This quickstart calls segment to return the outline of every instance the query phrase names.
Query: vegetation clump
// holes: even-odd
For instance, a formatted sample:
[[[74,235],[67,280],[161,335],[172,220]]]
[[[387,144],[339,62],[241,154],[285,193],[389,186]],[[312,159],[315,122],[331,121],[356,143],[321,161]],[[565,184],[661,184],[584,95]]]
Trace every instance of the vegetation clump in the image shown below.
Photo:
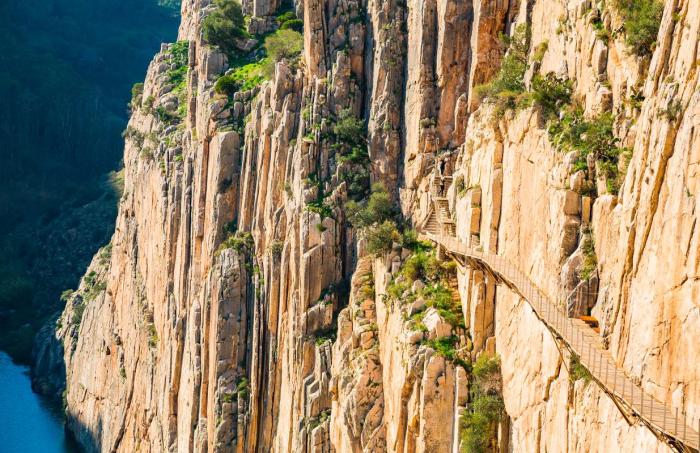
[[[132,86],[131,93],[132,97],[130,102],[129,107],[132,111],[141,104],[142,100],[144,85],[143,83],[136,83]]]
[[[591,382],[592,376],[589,370],[580,362],[580,358],[576,355],[572,355],[570,359],[569,378],[572,383],[581,379],[583,379],[586,383]]]
[[[526,88],[524,79],[528,66],[528,56],[530,37],[530,28],[523,24],[517,27],[512,37],[502,35],[502,41],[507,50],[498,73],[493,80],[476,88],[478,94],[482,101],[496,105],[494,115],[499,116],[509,109],[516,109]]]
[[[370,188],[369,155],[367,145],[367,133],[364,121],[353,114],[351,110],[347,109],[340,112],[332,128],[332,137],[334,141],[332,148],[337,152],[338,160],[341,164],[340,178],[347,183],[348,198],[357,201],[367,197]]]
[[[565,112],[560,120],[550,124],[548,132],[550,140],[556,147],[565,152],[576,151],[578,158],[575,166],[576,170],[587,170],[588,155],[592,155],[606,178],[608,191],[613,194],[617,194],[625,173],[619,169],[618,163],[621,155],[628,156],[631,151],[619,146],[619,140],[614,134],[613,125],[614,119],[611,113],[605,112],[599,114],[592,118],[585,118],[582,107],[573,106]]]
[[[595,250],[594,238],[589,228],[588,230],[584,230],[584,236],[581,244],[583,256],[583,261],[579,271],[579,278],[584,281],[588,281],[594,274],[597,268],[597,258]]]
[[[539,74],[534,76],[531,85],[531,92],[527,94],[532,104],[540,107],[545,120],[552,120],[557,118],[562,108],[571,103],[573,91],[573,84],[568,78],[559,76],[553,73],[549,73],[543,77]]]
[[[251,232],[240,232],[229,233],[228,237],[222,242],[217,251],[219,253],[224,250],[229,249],[233,249],[241,253],[251,251],[254,245],[254,241]]]
[[[296,14],[292,11],[286,11],[275,18],[281,30],[290,29],[300,33],[303,31],[303,21],[297,18]]]
[[[249,391],[249,383],[247,379],[248,378],[243,377],[239,379],[239,380],[236,387],[236,393],[237,393],[239,397],[244,399],[248,397]]]
[[[240,40],[249,37],[245,27],[245,20],[240,3],[235,0],[214,0],[215,10],[202,21],[203,36],[208,43],[218,47],[231,58],[239,57],[241,52],[236,44]]]
[[[415,233],[405,225],[392,201],[389,193],[381,183],[377,183],[372,186],[369,199],[359,202],[350,199],[345,205],[346,216],[353,227],[361,231],[367,241],[367,251],[371,254],[377,256],[390,251],[395,243],[407,248],[414,248],[417,242]]]
[[[284,247],[284,242],[279,240],[274,240],[270,245],[270,251],[272,255],[275,259],[279,259],[282,255],[282,254]]]
[[[323,411],[317,416],[308,418],[307,423],[309,430],[312,430],[329,420],[331,415],[331,409],[327,409]]]
[[[452,261],[443,261],[436,258],[435,252],[430,244],[415,241],[413,248],[413,254],[406,259],[398,273],[387,287],[387,296],[394,301],[399,301],[403,304],[410,304],[420,297],[425,301],[425,307],[413,315],[412,319],[414,327],[420,330],[426,309],[430,307],[435,308],[440,317],[455,328],[465,328],[464,319],[459,301],[453,297],[450,281],[456,278],[456,264]],[[411,290],[416,280],[423,282],[424,286],[415,291]],[[452,355],[448,358],[453,359]]]
[[[622,17],[624,24],[625,41],[631,53],[640,57],[646,57],[651,55],[655,47],[663,12],[664,7],[663,3],[657,0],[614,0],[613,5],[618,12]]]
[[[483,354],[476,361],[472,368],[472,381],[470,385],[470,404],[460,420],[461,430],[460,434],[461,442],[460,448],[463,453],[484,453],[496,450],[497,435],[496,434],[497,426],[504,413],[504,405],[502,395],[502,382],[500,370],[500,360],[498,356]]]
[[[236,59],[232,60],[234,69],[228,73],[219,77],[215,85],[215,92],[230,97],[237,91],[248,91],[258,86],[264,81],[274,76],[275,64],[283,59],[287,59],[295,63],[303,48],[303,37],[299,32],[289,29],[275,31],[266,37],[262,46],[263,54],[268,56],[256,59],[250,56],[238,55]]]
[[[426,344],[436,351],[438,355],[444,357],[455,364],[468,369],[469,365],[464,359],[460,357],[456,349],[456,347],[459,342],[459,337],[455,335],[443,337],[432,340],[428,340]]]
[[[266,37],[264,41],[264,46],[267,56],[260,64],[260,71],[262,76],[268,79],[274,77],[275,64],[283,60],[287,60],[295,65],[303,49],[303,37],[301,33],[291,28],[281,28],[274,33]]]

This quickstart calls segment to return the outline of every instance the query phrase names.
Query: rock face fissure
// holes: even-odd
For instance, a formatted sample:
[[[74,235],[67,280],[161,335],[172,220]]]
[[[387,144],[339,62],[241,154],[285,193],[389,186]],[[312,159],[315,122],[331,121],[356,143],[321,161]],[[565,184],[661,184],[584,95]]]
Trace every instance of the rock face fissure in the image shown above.
[[[696,359],[700,334],[700,233],[698,229],[700,144],[700,3],[696,0],[627,2],[439,0],[243,0],[240,25],[225,15],[236,9],[233,1],[183,0],[178,43],[164,44],[151,63],[142,89],[135,89],[124,152],[124,189],[112,242],[94,257],[77,291],[66,295],[66,309],[54,325],[43,330],[35,351],[37,387],[64,395],[69,427],[87,452],[271,452],[670,451],[683,447],[625,413],[601,387],[590,384],[588,364],[562,346],[525,301],[475,260],[456,262],[413,236],[409,228],[448,236],[509,259],[569,316],[591,326],[595,342],[633,383],[696,427],[700,414],[700,366]],[[643,12],[649,41],[642,45],[637,20]]]

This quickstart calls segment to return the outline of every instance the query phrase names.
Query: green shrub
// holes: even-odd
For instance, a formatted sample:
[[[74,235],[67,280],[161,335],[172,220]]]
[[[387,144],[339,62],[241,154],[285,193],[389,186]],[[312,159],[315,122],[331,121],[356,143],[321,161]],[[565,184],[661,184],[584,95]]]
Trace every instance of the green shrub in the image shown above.
[[[574,382],[578,380],[583,379],[586,383],[591,382],[592,376],[589,370],[580,362],[580,358],[576,355],[572,355],[570,360],[569,377],[571,382]]]
[[[401,239],[401,235],[395,223],[389,219],[379,224],[375,224],[365,229],[365,237],[367,241],[367,251],[371,254],[377,256],[387,252],[391,251],[394,242],[399,242]]]
[[[440,316],[448,323],[452,326],[457,328],[465,328],[464,318],[461,307],[458,301],[453,300],[451,290],[441,282],[439,282],[427,286],[422,290],[421,294],[425,300],[427,306],[435,308]]]
[[[495,391],[494,382],[500,380],[500,359],[497,355],[481,354],[475,362],[472,369],[472,373],[479,391]]]
[[[226,249],[233,249],[239,252],[246,252],[251,251],[254,245],[254,240],[251,233],[247,232],[236,232],[234,233],[229,233],[228,237],[224,240],[217,250],[217,254]]]
[[[366,228],[372,225],[382,223],[388,220],[392,220],[396,217],[398,213],[386,188],[381,183],[377,183],[372,186],[370,198],[364,203],[359,203],[352,201],[346,202],[346,213],[351,224],[358,229]]]
[[[331,409],[327,409],[323,411],[317,416],[313,417],[309,417],[307,421],[307,425],[309,430],[310,431],[314,429],[327,421],[331,416]]]
[[[548,49],[548,41],[545,41],[541,43],[535,48],[535,52],[533,56],[533,60],[537,62],[542,62],[546,53]]]
[[[143,92],[144,88],[144,83],[136,83],[132,86],[131,93],[132,96],[130,106],[132,108],[140,106],[142,99]]]
[[[67,303],[73,295],[75,292],[75,291],[70,289],[66,289],[61,293],[60,300],[65,303]]]
[[[540,107],[546,120],[557,118],[561,109],[570,103],[573,90],[573,84],[567,77],[560,77],[555,74],[550,72],[544,77],[538,74],[533,77],[529,96],[532,102]]]
[[[270,247],[270,251],[275,258],[278,259],[281,257],[283,250],[284,246],[284,242],[282,241],[276,240],[271,243]]]
[[[332,128],[334,142],[332,147],[337,153],[339,163],[345,164],[340,171],[341,180],[347,183],[348,198],[352,200],[359,200],[365,198],[368,192],[370,181],[369,163],[370,163],[364,122],[353,114],[348,108],[340,113]]]
[[[295,31],[301,33],[303,32],[304,26],[303,20],[294,18],[283,23],[280,27],[281,31],[282,30],[290,29]]]
[[[288,21],[297,19],[296,15],[294,11],[286,11],[276,17],[276,22],[277,20],[278,24],[282,25]]]
[[[467,368],[467,363],[457,354],[456,346],[459,342],[459,337],[455,335],[438,338],[433,340],[429,340],[425,343],[430,347],[435,350],[437,354],[447,359],[455,364]],[[418,329],[421,330],[422,325],[417,324]]]
[[[73,325],[79,326],[81,323],[84,312],[86,307],[85,303],[81,301],[81,302],[74,305],[73,310],[72,316],[71,320]]]
[[[236,387],[236,391],[239,397],[244,399],[248,397],[249,391],[249,383],[247,379],[248,378],[243,377],[239,379],[239,380]]]
[[[153,322],[149,322],[147,326],[148,336],[148,344],[150,348],[156,348],[158,344],[159,339],[155,325]]]
[[[336,137],[340,142],[351,146],[358,145],[366,145],[366,131],[364,123],[362,120],[354,115],[351,110],[347,109],[341,112],[333,127],[333,131]]]
[[[240,88],[239,82],[236,78],[231,75],[223,75],[216,81],[215,86],[215,91],[219,94],[225,95],[229,97],[233,96]]]
[[[471,410],[465,412],[461,420],[462,428],[461,436],[463,453],[484,453],[496,450],[494,448],[496,442],[495,425],[501,418],[504,408],[503,402],[501,396],[489,395],[483,395],[472,403]]]
[[[463,453],[483,453],[493,451],[497,441],[496,430],[497,424],[504,414],[504,405],[501,392],[500,358],[483,353],[476,361],[472,368],[473,380],[470,385],[470,394],[471,404],[460,420],[460,437],[462,441],[461,449]]]
[[[630,151],[625,148],[619,147],[619,139],[615,137],[613,127],[614,119],[611,113],[606,112],[589,119],[584,117],[583,110],[576,105],[567,111],[559,121],[552,122],[549,127],[549,134],[550,142],[559,149],[565,152],[577,151],[578,157],[575,169],[580,170],[587,168],[587,155],[592,154],[598,163],[608,182],[608,190],[615,195],[625,174],[618,169],[618,162],[621,155],[629,156]]]
[[[587,231],[584,234],[581,246],[583,255],[583,261],[579,271],[579,278],[584,281],[590,280],[597,268],[597,256],[596,256],[594,240],[592,233],[593,232]]]
[[[173,124],[179,119],[178,116],[168,111],[163,106],[159,106],[155,109],[154,113],[158,120],[166,124]]]
[[[237,90],[246,91],[254,88],[258,86],[264,81],[274,75],[274,65],[272,69],[272,74],[267,73],[267,66],[270,60],[267,58],[246,64],[239,67],[232,73],[228,76],[223,76],[222,78],[227,77],[230,81],[235,82],[238,86]],[[222,83],[229,83],[227,80]],[[228,88],[231,89],[230,85]]]
[[[245,27],[245,22],[240,3],[235,0],[215,0],[216,10],[207,16],[202,22],[202,29],[205,40],[210,44],[218,47],[231,58],[239,56],[240,52],[236,45],[237,40],[248,36]]]
[[[178,41],[172,44],[168,52],[171,57],[171,63],[175,65],[175,68],[179,68],[185,66],[187,66],[189,58],[189,41],[185,40],[181,40],[183,41]]]
[[[496,105],[496,115],[502,114],[505,110],[516,108],[521,95],[525,90],[524,76],[528,66],[528,56],[530,36],[530,29],[524,24],[517,27],[512,37],[503,36],[503,42],[507,46],[507,50],[498,73],[491,82],[477,87],[477,93],[483,101]]]
[[[663,13],[664,6],[663,3],[657,0],[614,0],[613,5],[623,18],[626,43],[632,53],[641,57],[650,56],[654,50]]]
[[[300,55],[303,48],[303,36],[298,32],[291,29],[282,29],[265,38],[264,45],[267,55],[271,58],[273,62],[277,62],[283,59],[293,59]]]

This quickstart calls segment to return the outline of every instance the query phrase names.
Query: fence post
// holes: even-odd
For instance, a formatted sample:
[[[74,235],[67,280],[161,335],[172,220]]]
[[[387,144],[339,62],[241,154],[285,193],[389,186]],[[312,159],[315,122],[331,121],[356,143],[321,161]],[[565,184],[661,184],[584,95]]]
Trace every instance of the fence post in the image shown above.
[[[683,434],[683,438],[685,441],[687,434],[687,421],[684,413],[683,427],[684,429]],[[700,436],[700,431],[699,434]]]
[[[674,424],[674,435],[677,436],[678,436],[678,426],[677,428],[678,422],[678,407],[676,407],[676,410]]]
[[[634,410],[634,390],[636,386],[632,380],[631,385],[632,383],[631,392],[631,399],[630,404]]]
[[[589,367],[593,368],[592,367],[591,362],[591,347],[590,343],[587,343],[588,353],[588,359]]]
[[[667,414],[667,411],[665,405],[662,406],[663,410],[663,418],[662,429],[664,429],[665,430]]]
[[[622,383],[622,391],[621,396],[623,400],[625,397],[625,392],[626,380],[627,380],[625,376],[623,374]]]

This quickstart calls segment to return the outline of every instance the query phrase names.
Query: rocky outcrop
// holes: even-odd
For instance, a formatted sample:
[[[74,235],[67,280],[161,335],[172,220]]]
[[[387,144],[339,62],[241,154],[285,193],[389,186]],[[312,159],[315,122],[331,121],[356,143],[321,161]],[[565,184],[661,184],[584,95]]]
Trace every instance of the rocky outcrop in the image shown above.
[[[476,408],[479,358],[499,355],[501,384],[489,388],[501,397],[505,412],[487,428],[492,451],[670,451],[645,425],[625,416],[597,385],[575,378],[569,354],[522,300],[473,263],[456,262],[439,273],[410,271],[421,259],[449,262],[449,258],[393,236],[386,253],[370,255],[364,233],[348,226],[346,200],[366,198],[369,180],[383,182],[408,223],[421,228],[434,212],[448,220],[458,238],[510,258],[564,309],[572,290],[599,287],[581,306],[601,320],[601,334],[620,366],[659,399],[697,417],[699,367],[692,366],[698,327],[694,162],[696,93],[697,4],[689,0],[666,5],[658,43],[649,64],[627,52],[622,33],[603,34],[620,28],[622,18],[609,6],[546,0],[516,2],[307,0],[294,5],[305,23],[303,60],[277,62],[272,79],[227,98],[214,90],[214,82],[230,68],[226,57],[201,39],[200,21],[212,8],[207,0],[184,1],[180,39],[188,42],[184,84],[171,82],[183,44],[164,45],[152,64],[126,134],[125,188],[109,255],[98,254],[61,318],[58,333],[64,348],[69,425],[88,451],[332,451],[443,452],[468,448],[463,420]],[[547,112],[528,96],[537,78],[552,73],[572,81],[572,95],[588,119],[609,110],[618,142],[633,149],[625,177],[622,159],[616,174],[593,156],[587,159],[559,146],[548,131]],[[480,100],[475,87],[497,77],[505,49],[498,37],[503,32],[514,34],[519,25],[527,24],[522,97],[508,109]],[[266,23],[279,7],[275,2],[245,1],[243,10]],[[341,141],[335,125],[351,117],[367,127],[349,144]],[[44,348],[38,360],[54,364],[55,348]]]

